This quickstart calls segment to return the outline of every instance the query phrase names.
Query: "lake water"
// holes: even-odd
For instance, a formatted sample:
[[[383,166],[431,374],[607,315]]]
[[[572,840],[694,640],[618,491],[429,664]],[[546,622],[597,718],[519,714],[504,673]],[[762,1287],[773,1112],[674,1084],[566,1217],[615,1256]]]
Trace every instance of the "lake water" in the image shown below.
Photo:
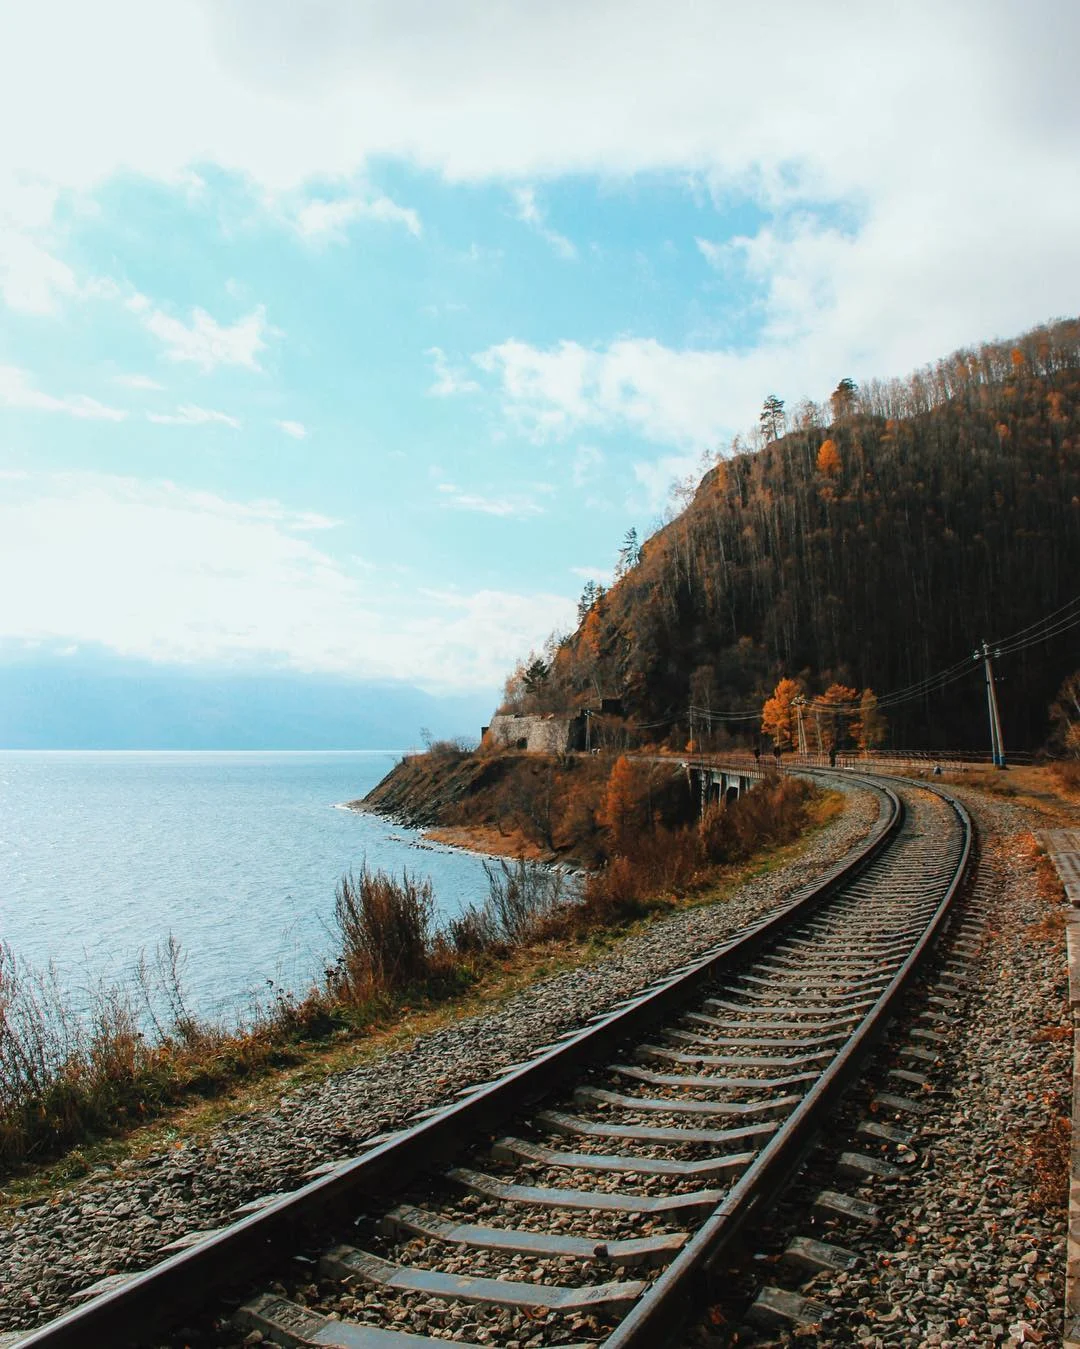
[[[127,979],[141,947],[150,950],[172,932],[187,955],[184,979],[193,1011],[215,1015],[245,1010],[253,993],[266,995],[268,978],[293,991],[305,990],[329,948],[335,884],[345,870],[367,864],[400,873],[403,867],[432,879],[440,912],[448,916],[487,892],[480,859],[468,854],[419,846],[419,835],[375,816],[334,808],[364,795],[399,759],[394,752],[0,752],[0,939],[37,968],[54,961],[64,986],[75,991],[101,976]]]

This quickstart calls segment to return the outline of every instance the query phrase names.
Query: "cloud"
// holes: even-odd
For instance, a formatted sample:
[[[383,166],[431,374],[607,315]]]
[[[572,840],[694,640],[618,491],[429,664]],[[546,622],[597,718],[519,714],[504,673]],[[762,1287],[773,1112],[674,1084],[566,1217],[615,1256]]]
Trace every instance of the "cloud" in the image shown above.
[[[61,298],[76,295],[79,289],[75,274],[69,266],[42,247],[29,233],[16,230],[0,222],[0,296],[8,308],[28,314],[47,315],[57,312]]]
[[[154,378],[141,374],[119,374],[114,377],[114,382],[124,387],[136,390],[153,391],[163,390],[164,386]]]
[[[40,411],[62,413],[78,419],[93,420],[124,421],[127,416],[126,411],[110,407],[86,395],[68,395],[59,398],[36,389],[25,371],[12,366],[0,366],[0,406],[18,410]]]
[[[465,492],[452,483],[443,482],[437,485],[437,491],[444,496],[442,504],[447,507],[500,517],[524,518],[544,514],[544,508],[531,497],[520,495],[511,497],[495,498]],[[543,484],[538,484],[536,490],[545,492],[549,489]]]
[[[566,260],[576,260],[578,250],[570,240],[547,225],[545,216],[537,203],[534,189],[530,186],[522,186],[512,189],[512,194],[516,207],[516,218],[532,228],[549,243],[558,256]]]
[[[196,405],[187,404],[179,406],[175,413],[168,414],[148,412],[146,415],[148,420],[155,424],[190,426],[218,423],[226,425],[234,429],[240,429],[242,423],[235,417],[222,412],[204,408]]]
[[[672,349],[652,339],[621,339],[602,347],[589,347],[567,340],[546,349],[511,339],[476,355],[476,364],[499,382],[506,415],[534,439],[561,438],[588,427],[610,430],[628,428],[657,443],[696,450],[716,442],[729,427],[733,408],[723,397],[747,362],[727,352]]]
[[[403,207],[384,195],[373,197],[348,197],[329,200],[319,199],[310,200],[298,210],[295,216],[295,227],[303,236],[314,239],[345,239],[346,227],[357,220],[366,219],[401,225],[413,236],[419,238],[423,232],[419,214],[412,208]]]
[[[146,329],[164,344],[166,358],[172,361],[194,363],[207,373],[222,365],[238,366],[259,371],[258,353],[266,347],[265,335],[269,332],[264,306],[257,307],[252,313],[230,325],[222,325],[201,308],[193,309],[190,324],[152,308],[145,296],[137,296],[128,301],[128,307],[139,314]]]
[[[597,447],[585,444],[578,447],[574,457],[572,468],[572,480],[575,487],[583,487],[596,477],[605,458],[603,452]]]
[[[302,670],[409,679],[431,689],[488,687],[500,683],[513,659],[573,616],[573,603],[560,595],[489,590],[468,593],[446,588],[413,596],[389,591],[378,569],[338,559],[306,537],[312,530],[325,532],[338,523],[319,514],[292,510],[276,501],[237,501],[165,482],[149,483],[111,475],[89,474],[26,474],[9,480],[0,500],[0,574],[24,577],[20,585],[0,588],[0,641],[101,644],[123,655],[162,662],[268,664]]]
[[[429,395],[437,397],[446,397],[478,391],[480,387],[476,382],[470,379],[462,372],[451,368],[443,350],[436,346],[426,350],[425,354],[432,359],[434,379],[427,391]]]
[[[293,420],[280,420],[275,423],[283,433],[295,439],[305,439],[308,433],[306,428],[303,423]]]
[[[761,282],[777,324],[811,322],[834,369],[854,362],[888,375],[955,345],[1080,308],[1074,261],[1080,190],[1075,158],[1080,90],[1069,63],[1080,42],[1080,8],[1037,0],[1025,9],[1004,0],[911,1],[901,23],[888,7],[863,6],[855,18],[841,0],[718,8],[689,0],[499,6],[479,0],[447,0],[436,8],[416,0],[321,0],[316,24],[305,7],[278,0],[196,0],[161,11],[133,0],[104,0],[90,8],[43,0],[14,8],[0,53],[0,122],[21,129],[0,144],[0,200],[23,260],[0,275],[7,303],[47,314],[79,284],[47,233],[55,193],[85,196],[121,173],[183,185],[198,165],[234,174],[273,202],[290,193],[310,199],[309,229],[334,231],[360,210],[411,228],[407,209],[377,196],[324,200],[314,185],[362,180],[373,164],[392,160],[458,182],[536,183],[518,190],[517,209],[536,226],[538,192],[555,179],[589,175],[616,186],[663,173],[721,204],[749,201],[768,217],[774,272]],[[791,224],[801,208],[838,207],[857,222],[847,246]],[[803,301],[808,286],[832,298],[816,317]],[[702,237],[702,255],[727,245]],[[844,72],[824,86],[822,70]]]
[[[608,586],[612,585],[614,574],[612,567],[592,566],[575,566],[569,568],[570,573],[585,581],[594,581]]]

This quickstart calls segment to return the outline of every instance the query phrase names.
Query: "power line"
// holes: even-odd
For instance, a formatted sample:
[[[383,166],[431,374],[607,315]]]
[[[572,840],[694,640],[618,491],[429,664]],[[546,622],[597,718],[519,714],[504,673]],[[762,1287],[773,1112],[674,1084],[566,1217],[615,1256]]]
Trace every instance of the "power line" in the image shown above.
[[[1007,645],[995,644],[995,652],[1001,655],[1010,654],[1036,645],[1073,628],[1080,625],[1080,614],[1076,614],[1070,618],[1061,620],[1056,624],[1022,641],[1018,641]]]
[[[1012,642],[1037,628],[1040,628],[1061,616],[1068,610],[1075,610],[1080,603],[1080,596],[1077,596],[1056,610],[1024,628],[998,641],[995,645],[1000,646]]]
[[[1046,641],[1080,625],[1080,594],[1049,614],[995,642],[987,644],[998,657],[1018,652]],[[937,693],[958,680],[967,676],[975,667],[971,657],[967,657],[921,680],[877,697],[877,708],[884,710]],[[694,715],[704,717],[710,726],[714,722],[747,722],[760,720],[761,713],[750,711],[715,711],[695,705],[689,709]],[[859,708],[861,700],[825,701],[819,696],[805,701],[804,708],[812,713],[851,714]]]

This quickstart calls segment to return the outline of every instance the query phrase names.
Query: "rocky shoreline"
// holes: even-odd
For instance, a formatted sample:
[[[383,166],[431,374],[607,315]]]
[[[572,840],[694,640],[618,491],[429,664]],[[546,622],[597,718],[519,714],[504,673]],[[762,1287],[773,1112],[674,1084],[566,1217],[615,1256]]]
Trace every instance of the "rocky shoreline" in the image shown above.
[[[107,1276],[141,1269],[156,1262],[170,1241],[228,1223],[234,1210],[256,1197],[297,1187],[311,1167],[352,1154],[370,1136],[400,1126],[413,1112],[443,1102],[460,1089],[492,1075],[531,1052],[537,1045],[584,1021],[785,900],[791,892],[831,866],[869,831],[877,817],[877,797],[853,784],[844,786],[848,808],[810,841],[794,860],[744,883],[725,902],[680,910],[662,917],[591,963],[533,984],[495,1010],[470,1017],[323,1082],[301,1096],[281,1097],[275,1108],[234,1115],[207,1136],[101,1170],[50,1199],[16,1208],[0,1231],[0,1330],[27,1329],[62,1312],[73,1294]]]

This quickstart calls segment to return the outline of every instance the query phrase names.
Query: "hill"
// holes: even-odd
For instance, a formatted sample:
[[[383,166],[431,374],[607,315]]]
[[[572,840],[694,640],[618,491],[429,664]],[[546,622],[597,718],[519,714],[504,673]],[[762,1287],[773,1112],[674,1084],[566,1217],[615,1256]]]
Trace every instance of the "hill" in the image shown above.
[[[1080,321],[1049,324],[1013,341],[957,352],[903,381],[855,386],[845,379],[824,408],[804,403],[789,430],[778,399],[766,404],[756,450],[736,446],[706,473],[687,507],[641,546],[624,552],[624,572],[610,590],[583,595],[581,625],[543,660],[523,664],[507,683],[507,709],[541,711],[619,697],[627,713],[658,739],[686,740],[691,704],[710,713],[718,735],[754,730],[736,714],[757,711],[780,676],[801,677],[812,696],[834,682],[883,694],[931,680],[932,687],[891,707],[889,737],[896,746],[981,747],[987,743],[985,689],[972,652],[984,637],[993,642],[1066,604],[1080,592]],[[1080,664],[1076,628],[1015,651],[999,663],[1000,697],[1006,746],[1035,748],[1047,738],[1047,708],[1064,676]]]

